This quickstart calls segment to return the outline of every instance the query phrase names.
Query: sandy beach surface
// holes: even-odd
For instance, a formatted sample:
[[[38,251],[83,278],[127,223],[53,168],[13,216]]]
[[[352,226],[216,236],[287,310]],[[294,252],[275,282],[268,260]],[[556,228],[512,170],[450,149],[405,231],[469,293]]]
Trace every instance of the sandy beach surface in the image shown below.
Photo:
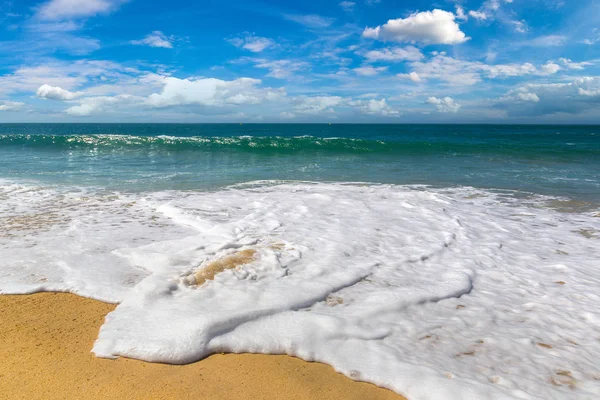
[[[115,306],[69,294],[59,293],[42,293],[33,295],[13,296],[0,296],[0,399],[189,399],[404,399],[395,393],[366,383],[356,382],[336,372],[329,366],[318,363],[309,363],[289,356],[242,354],[214,355],[194,364],[181,366],[147,363],[124,358],[109,360],[96,358],[90,351],[106,314],[113,310]]]

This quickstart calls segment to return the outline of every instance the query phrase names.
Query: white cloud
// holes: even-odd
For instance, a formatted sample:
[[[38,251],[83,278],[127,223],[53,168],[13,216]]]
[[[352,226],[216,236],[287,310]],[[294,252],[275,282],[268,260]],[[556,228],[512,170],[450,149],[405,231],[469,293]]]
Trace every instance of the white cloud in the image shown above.
[[[361,99],[359,98],[367,99],[374,98],[379,96],[379,94],[375,92],[370,92],[372,93],[365,93],[354,97]]]
[[[415,72],[414,71],[407,74],[397,74],[396,76],[401,79],[408,79],[416,83],[422,82],[422,80],[420,76]]]
[[[93,96],[76,99],[77,104],[64,111],[69,115],[86,116],[94,114],[129,111],[142,111],[154,108],[183,108],[187,110],[191,109],[200,114],[205,110],[223,109],[227,112],[242,105],[249,106],[280,99],[286,96],[285,90],[260,87],[261,81],[256,79],[246,78],[241,78],[229,81],[211,78],[194,78],[182,79],[166,76],[154,76],[140,83],[149,85],[149,89],[156,85],[156,81],[160,81],[161,91],[144,96],[125,93],[111,96]]]
[[[596,113],[600,112],[600,77],[582,77],[563,83],[541,84],[527,84],[512,90],[498,100],[496,107],[505,110],[510,116],[527,116],[536,117],[555,114],[580,114],[588,111]]]
[[[552,62],[549,62],[542,66],[541,66],[538,72],[538,75],[551,75],[556,73],[562,69],[559,65]]]
[[[468,20],[468,16],[465,13],[464,9],[460,5],[456,5],[456,19],[463,20],[461,21],[466,21]]]
[[[378,50],[374,50],[366,52],[364,55],[368,62],[387,61],[419,61],[424,57],[420,50],[413,46],[408,46],[404,48],[396,47],[398,48],[385,48]]]
[[[582,96],[594,97],[596,98],[600,96],[600,88],[595,90],[589,90],[580,88],[578,91],[578,93]]]
[[[471,10],[470,12],[469,10],[469,15],[474,18],[481,21],[486,20],[487,20],[488,17],[485,12],[479,11],[475,11]]]
[[[540,101],[540,99],[537,94],[533,93],[518,93],[517,95],[518,99],[523,100],[521,101],[538,102]]]
[[[337,96],[300,96],[295,99],[296,104],[294,111],[301,114],[320,115],[334,114],[337,107],[350,107],[356,109],[362,113],[367,115],[384,116],[399,116],[400,112],[394,109],[387,103],[386,99],[362,99],[354,100]],[[287,112],[281,114],[282,117],[290,117]]]
[[[92,60],[79,60],[72,62],[64,62],[55,60],[51,60],[44,64],[22,66],[16,69],[13,73],[0,76],[0,93],[29,92],[35,92],[41,86],[45,84],[56,86],[69,90],[78,87],[87,83],[91,80],[96,80],[103,76],[120,80],[129,74],[128,69],[119,64],[110,61]]]
[[[267,48],[272,47],[276,44],[274,41],[268,38],[251,35],[248,34],[244,36],[232,39],[230,41],[234,46],[248,50],[256,53],[261,52]]]
[[[386,99],[377,100],[375,99],[371,99],[369,100],[355,100],[348,102],[349,105],[357,108],[364,114],[370,115],[387,116],[399,116],[400,112],[394,109],[387,104]]]
[[[355,8],[356,3],[352,1],[343,1],[339,3],[339,6],[342,7],[343,10],[347,12],[351,12],[354,11],[354,6]]]
[[[481,81],[481,72],[480,65],[469,62],[456,59],[443,55],[437,55],[427,62],[417,62],[410,64],[421,79],[438,79],[452,84],[469,86]]]
[[[487,8],[493,10],[498,10],[500,7],[500,0],[488,0],[483,3],[482,8]]]
[[[25,104],[21,102],[7,101],[2,101],[4,102],[0,102],[0,111],[17,111],[23,108]]]
[[[517,32],[523,33],[527,31],[527,26],[525,21],[518,21],[513,19],[514,12],[501,10],[503,3],[509,4],[514,2],[512,0],[485,0],[478,10],[473,10],[469,12],[470,16],[480,21],[484,21],[489,22],[497,19],[501,22],[508,25],[512,25]]]
[[[411,63],[413,70],[423,79],[438,79],[456,85],[466,86],[475,84],[479,82],[484,78],[488,78],[492,79],[532,75],[549,75],[558,72],[561,67],[553,63],[549,63],[539,68],[530,63],[518,64],[516,63],[491,65],[480,62],[476,62],[456,59],[445,55],[444,53],[439,53],[427,62],[415,62]]]
[[[144,39],[131,41],[130,43],[134,45],[145,45],[150,47],[163,48],[172,48],[173,46],[172,42],[175,38],[164,35],[161,31],[153,31],[151,34],[147,35]]]
[[[373,28],[366,28],[363,32],[363,37],[391,41],[431,44],[460,44],[470,39],[460,30],[459,26],[455,21],[455,15],[451,12],[436,9],[432,11],[414,13],[404,19],[401,18],[390,20],[384,25]]]
[[[453,98],[449,97],[440,98],[434,97],[430,97],[427,99],[427,103],[436,106],[438,112],[447,113],[456,113],[461,109],[461,105],[456,102]]]
[[[83,55],[88,54],[100,48],[101,44],[99,40],[85,36],[77,32],[82,29],[84,25],[78,21],[41,21],[35,17],[26,21],[18,27],[22,29],[23,34],[14,40],[0,40],[0,52],[9,54],[13,56],[22,55],[26,58],[31,59],[42,59],[44,55],[57,52],[75,55]],[[17,25],[14,25],[14,29],[17,29]]]
[[[600,77],[582,77],[584,78],[579,78],[573,81],[571,85],[577,87],[577,93],[583,96],[590,97],[594,97],[598,100],[600,100]]]
[[[248,59],[251,61],[255,62],[255,67],[260,68],[269,69],[267,76],[279,79],[283,79],[292,76],[296,72],[307,68],[311,65],[308,63],[303,61],[285,60],[277,60],[255,59]]]
[[[492,11],[496,12],[496,11],[500,10],[502,3],[513,3],[513,0],[486,0],[482,5],[480,9],[481,10],[485,10]]]
[[[387,67],[378,67],[368,66],[364,66],[362,67],[354,68],[353,70],[356,74],[364,76],[373,76],[385,71],[389,68]]]
[[[523,21],[522,21],[513,20],[508,22],[513,25],[515,30],[516,31],[520,33],[526,33],[528,30],[527,24]]]
[[[72,21],[49,21],[51,22],[33,23],[28,23],[25,27],[28,31],[33,32],[40,33],[71,32],[79,30],[83,27],[83,23]]]
[[[229,81],[212,78],[190,79],[180,79],[173,77],[165,77],[164,86],[161,93],[154,93],[148,97],[146,104],[155,107],[161,107],[189,105],[217,106],[251,104],[258,104],[264,101],[277,99],[286,94],[281,89],[261,88],[257,86],[261,84],[260,80],[249,78],[241,78]]]
[[[58,100],[64,101],[67,100],[72,100],[82,96],[84,92],[73,92],[63,89],[58,86],[53,86],[45,84],[38,88],[36,93],[37,97],[45,99]]]
[[[528,41],[522,42],[521,44],[526,46],[541,47],[557,47],[562,46],[566,44],[567,40],[566,36],[560,35],[547,35],[545,36],[541,36]]]
[[[334,107],[338,106],[342,104],[344,100],[341,96],[319,96],[307,97],[303,96],[296,99],[297,104],[294,109],[298,113],[310,114],[333,113],[335,112]]]
[[[139,104],[142,99],[129,95],[118,95],[116,96],[102,96],[85,98],[80,100],[78,105],[69,108],[65,110],[65,113],[75,116],[86,116],[100,112],[105,112],[113,110],[118,106]]]
[[[57,20],[88,17],[113,11],[128,0],[50,0],[42,5],[38,10],[37,17],[43,20]]]
[[[561,63],[568,69],[577,70],[581,70],[585,69],[585,67],[593,65],[595,63],[589,62],[574,62],[570,59],[564,58],[560,58],[559,61]]]
[[[284,14],[283,17],[288,20],[295,22],[310,28],[326,28],[333,24],[336,19],[320,16],[315,14],[305,15],[288,14]]]
[[[489,78],[508,77],[515,77],[538,73],[545,75],[558,71],[549,72],[553,70],[553,66],[543,66],[541,70],[538,70],[534,65],[530,63],[518,64],[514,63],[510,64],[504,64],[488,65],[475,63],[477,64],[471,64],[479,67],[482,72]]]

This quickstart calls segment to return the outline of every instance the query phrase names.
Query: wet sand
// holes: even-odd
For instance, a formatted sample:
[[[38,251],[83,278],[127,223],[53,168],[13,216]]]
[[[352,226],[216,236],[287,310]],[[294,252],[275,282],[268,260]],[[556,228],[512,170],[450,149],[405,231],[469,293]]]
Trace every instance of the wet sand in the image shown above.
[[[41,293],[36,295],[13,296],[0,296],[0,398],[13,399],[225,399],[358,399],[402,400],[402,396],[370,384],[356,382],[336,372],[329,366],[318,363],[309,363],[289,356],[242,354],[214,355],[194,364],[179,366],[148,363],[124,358],[109,360],[96,358],[90,351],[106,314],[116,306],[68,294],[58,293]]]

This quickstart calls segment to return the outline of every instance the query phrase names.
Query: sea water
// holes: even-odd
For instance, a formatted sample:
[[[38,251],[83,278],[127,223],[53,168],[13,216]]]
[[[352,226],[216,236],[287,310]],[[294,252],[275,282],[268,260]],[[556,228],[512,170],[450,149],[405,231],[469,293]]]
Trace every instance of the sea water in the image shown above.
[[[0,125],[0,294],[67,291],[120,305],[107,317],[92,351],[100,357],[126,356],[156,362],[189,363],[219,351],[285,354],[327,363],[349,377],[387,387],[412,399],[551,398],[597,398],[600,394],[600,168],[600,127],[573,126],[379,125],[118,125],[108,124],[32,125]],[[253,257],[198,284],[190,277],[245,251]]]

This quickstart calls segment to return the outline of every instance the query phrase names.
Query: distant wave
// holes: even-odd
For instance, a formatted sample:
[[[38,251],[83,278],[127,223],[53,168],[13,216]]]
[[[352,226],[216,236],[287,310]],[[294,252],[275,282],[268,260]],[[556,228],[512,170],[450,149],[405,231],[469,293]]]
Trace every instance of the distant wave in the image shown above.
[[[528,144],[521,142],[486,143],[478,141],[468,142],[464,141],[458,142],[445,141],[441,142],[421,141],[390,141],[335,137],[327,138],[308,136],[285,137],[281,136],[244,136],[222,137],[198,136],[191,137],[118,135],[110,134],[88,135],[30,135],[22,134],[12,135],[2,134],[0,138],[0,147],[17,146],[58,151],[85,149],[95,149],[101,151],[233,151],[266,154],[321,152],[328,153],[353,154],[370,153],[408,155],[428,155],[440,154],[446,156],[475,155],[484,156],[504,156],[536,159],[549,157],[553,159],[571,159],[575,157],[599,156],[600,152],[594,148],[577,147],[566,144],[553,142],[544,144],[538,141]]]

